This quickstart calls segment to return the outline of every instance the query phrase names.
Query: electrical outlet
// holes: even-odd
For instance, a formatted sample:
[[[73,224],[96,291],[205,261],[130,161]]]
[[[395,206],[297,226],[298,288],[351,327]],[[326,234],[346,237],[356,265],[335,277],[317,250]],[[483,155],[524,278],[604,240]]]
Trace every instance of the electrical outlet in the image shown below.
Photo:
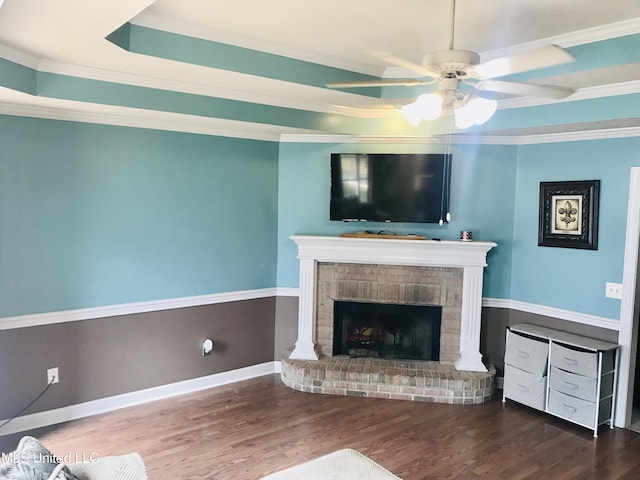
[[[618,299],[622,299],[622,284],[609,282],[606,282],[606,297],[611,298]]]
[[[59,371],[58,367],[55,367],[47,369],[47,384],[56,383],[60,382],[59,381]]]

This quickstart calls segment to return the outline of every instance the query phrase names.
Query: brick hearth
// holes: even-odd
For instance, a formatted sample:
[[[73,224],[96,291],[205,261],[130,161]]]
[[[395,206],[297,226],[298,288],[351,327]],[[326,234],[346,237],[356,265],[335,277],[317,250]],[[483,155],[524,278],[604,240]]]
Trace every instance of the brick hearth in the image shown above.
[[[435,362],[394,360],[367,358],[351,358],[344,356],[325,358],[316,361],[288,359],[288,354],[283,358],[281,378],[284,384],[296,390],[312,393],[330,394],[377,398],[456,404],[479,404],[491,399],[495,391],[495,367],[489,366],[489,372],[469,372],[457,371],[453,365]]]

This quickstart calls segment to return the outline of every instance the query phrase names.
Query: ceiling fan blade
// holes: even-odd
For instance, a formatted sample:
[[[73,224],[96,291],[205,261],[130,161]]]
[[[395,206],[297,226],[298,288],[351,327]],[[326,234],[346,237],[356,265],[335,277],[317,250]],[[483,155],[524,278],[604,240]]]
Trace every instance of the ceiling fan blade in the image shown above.
[[[418,64],[412,62],[401,57],[396,56],[387,52],[379,51],[371,52],[372,55],[384,61],[389,64],[407,69],[426,77],[430,77],[436,79],[440,77],[440,73]]]
[[[496,80],[484,80],[476,84],[475,89],[483,91],[490,91],[520,96],[531,96],[553,98],[565,98],[574,93],[573,89],[563,87],[522,83],[511,82]]]
[[[415,79],[392,79],[386,80],[382,79],[378,81],[375,80],[371,81],[360,81],[332,82],[325,85],[329,88],[341,89],[344,88],[360,88],[375,87],[412,86],[416,86],[423,85],[430,82],[426,82]]]
[[[554,66],[574,61],[575,59],[571,54],[562,48],[554,45],[550,45],[533,50],[509,56],[501,57],[473,66],[469,69],[467,73],[474,78],[483,79],[494,78],[517,73]]]

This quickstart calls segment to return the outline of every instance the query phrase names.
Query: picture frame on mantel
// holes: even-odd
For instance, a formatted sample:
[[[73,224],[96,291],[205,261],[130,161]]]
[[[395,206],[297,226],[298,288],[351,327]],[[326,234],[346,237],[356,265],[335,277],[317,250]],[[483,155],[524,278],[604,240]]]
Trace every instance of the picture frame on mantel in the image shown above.
[[[572,248],[598,250],[598,221],[600,180],[586,180],[582,181],[540,182],[538,246]]]

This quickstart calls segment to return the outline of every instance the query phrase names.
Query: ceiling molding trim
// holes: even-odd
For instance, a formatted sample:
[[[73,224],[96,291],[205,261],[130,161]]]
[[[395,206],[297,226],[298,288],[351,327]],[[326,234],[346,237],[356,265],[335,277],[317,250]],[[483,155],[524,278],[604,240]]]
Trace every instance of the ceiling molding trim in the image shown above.
[[[640,17],[630,19],[590,28],[579,30],[572,32],[555,36],[544,38],[492,51],[480,52],[480,57],[484,61],[501,56],[505,56],[514,54],[552,44],[565,48],[601,41],[624,36],[640,33]]]
[[[446,145],[448,141],[447,136],[443,135],[428,136],[376,135],[344,135],[284,134],[280,136],[280,142],[285,143],[327,143],[350,144],[407,144],[414,145],[418,144],[439,145]],[[488,144],[511,145],[519,145],[517,137],[499,136],[465,135],[453,135],[451,138],[451,144]]]
[[[621,127],[619,128],[603,129],[571,132],[531,135],[524,135],[519,137],[519,145],[525,145],[564,142],[608,139],[625,138],[640,137],[640,127]]]
[[[380,77],[383,69],[367,64],[337,59],[332,56],[322,55],[303,50],[286,47],[281,45],[271,44],[244,36],[222,31],[216,31],[200,26],[184,22],[163,16],[146,12],[143,12],[131,20],[132,24],[173,33],[226,44],[295,59],[369,75]]]
[[[31,105],[12,103],[0,103],[0,114],[56,120],[69,121],[167,131],[289,143],[330,143],[353,144],[415,144],[445,145],[449,139],[445,135],[423,136],[395,135],[341,135],[317,133],[288,127],[282,127],[230,120],[206,118],[182,114],[88,104],[81,104],[83,108]],[[475,133],[451,135],[451,144],[521,145],[607,139],[640,137],[640,127],[622,127],[618,128],[517,136],[503,135],[484,135]]]
[[[37,70],[41,62],[41,59],[37,57],[31,55],[15,49],[4,44],[0,43],[0,57],[10,61],[32,69]]]
[[[7,115],[108,125],[217,136],[278,142],[283,129],[291,132],[287,134],[309,134],[309,131],[296,132],[296,128],[274,126],[231,120],[198,117],[190,115],[137,109],[125,107],[117,107],[88,104],[82,104],[85,108],[31,105],[12,103],[0,103],[0,115]]]
[[[451,144],[514,145],[518,146],[523,145],[577,141],[623,138],[640,137],[640,127],[623,127],[617,128],[571,132],[562,132],[547,134],[513,136],[505,135],[458,134],[451,135]],[[448,141],[447,137],[442,135],[430,136],[386,136],[303,134],[281,134],[280,143],[326,143],[349,144],[412,144],[445,145]]]
[[[38,71],[59,75],[64,75],[81,78],[156,89],[186,93],[246,102],[251,103],[323,113],[335,113],[346,114],[344,110],[337,107],[328,108],[324,105],[311,102],[294,102],[285,97],[275,97],[214,87],[207,85],[163,78],[139,75],[109,70],[105,70],[75,65],[65,64],[48,60],[43,60]]]
[[[323,105],[318,103],[303,101],[293,102],[287,98],[283,98],[218,88],[200,84],[167,79],[73,65],[47,60],[41,60],[38,70],[43,72],[89,79],[170,91],[176,91],[191,94],[242,101],[264,105],[304,110],[320,113],[335,114],[363,118],[388,118],[399,115],[396,109],[390,108],[381,108],[377,106],[372,108],[360,107],[351,107],[336,105]],[[583,88],[577,91],[572,95],[564,99],[549,99],[538,97],[525,97],[499,100],[498,109],[521,108],[584,100],[602,97],[640,93],[640,80]],[[398,104],[407,103],[397,99]]]

